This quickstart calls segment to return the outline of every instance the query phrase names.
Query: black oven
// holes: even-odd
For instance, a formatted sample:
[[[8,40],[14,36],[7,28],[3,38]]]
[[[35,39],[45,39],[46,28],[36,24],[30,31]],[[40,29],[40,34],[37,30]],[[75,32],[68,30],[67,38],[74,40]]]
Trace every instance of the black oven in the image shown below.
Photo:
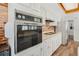
[[[16,41],[17,44],[16,49],[17,47],[17,51],[15,52],[19,52],[25,49],[29,48],[42,42],[42,26],[39,26],[35,24],[26,24],[22,25],[24,24],[19,25],[21,24],[17,25],[17,43]]]

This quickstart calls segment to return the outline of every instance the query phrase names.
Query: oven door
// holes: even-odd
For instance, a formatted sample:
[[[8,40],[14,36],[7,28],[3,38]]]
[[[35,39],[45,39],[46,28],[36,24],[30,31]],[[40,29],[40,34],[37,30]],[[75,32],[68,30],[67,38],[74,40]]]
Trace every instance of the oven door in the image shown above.
[[[42,42],[42,28],[37,26],[29,25],[17,25],[17,36],[16,41],[17,39],[16,46],[16,53],[20,52],[21,51],[36,45]],[[33,28],[30,28],[31,27]]]
[[[23,50],[32,46],[32,33],[33,32],[29,31],[28,25],[17,25],[17,52],[19,52]]]

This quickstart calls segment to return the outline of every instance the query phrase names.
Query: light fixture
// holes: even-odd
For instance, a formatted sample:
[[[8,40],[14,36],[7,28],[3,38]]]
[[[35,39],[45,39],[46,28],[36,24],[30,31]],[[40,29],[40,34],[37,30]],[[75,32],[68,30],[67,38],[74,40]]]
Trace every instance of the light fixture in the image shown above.
[[[59,3],[60,7],[61,6],[65,13],[69,13],[79,11],[79,3]]]

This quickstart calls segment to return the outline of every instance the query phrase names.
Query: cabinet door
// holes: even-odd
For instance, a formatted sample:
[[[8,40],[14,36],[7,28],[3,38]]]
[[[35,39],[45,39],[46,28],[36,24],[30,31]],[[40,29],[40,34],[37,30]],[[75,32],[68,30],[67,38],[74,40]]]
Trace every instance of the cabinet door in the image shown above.
[[[50,56],[50,55],[52,51],[52,43],[51,39],[47,39],[49,40],[45,40],[43,43],[43,50],[44,56]]]
[[[53,38],[52,43],[52,54],[54,51],[55,43]]]
[[[60,33],[58,34],[57,35],[57,40],[56,41],[57,45],[56,43],[57,48],[55,49],[59,48],[60,44],[61,46],[62,38],[62,34]]]
[[[15,55],[20,56],[41,56],[42,55],[42,51],[41,50],[42,44],[37,44],[39,45],[34,46],[23,51]]]
[[[51,38],[47,40],[48,42],[48,47],[49,51],[48,52],[50,56],[52,53],[52,45],[53,47],[52,42],[53,38]]]
[[[56,51],[55,50],[57,49],[57,36],[54,36],[52,42],[52,53]]]
[[[48,56],[48,50],[49,52],[48,46],[48,42],[45,40],[43,43],[43,54],[44,56]]]
[[[41,47],[42,49],[42,44],[41,44],[36,47],[31,51],[30,52],[30,56],[41,56],[42,55],[42,51]]]
[[[59,33],[58,37],[57,40],[58,38],[58,42],[59,44],[57,45],[61,45],[62,41],[62,33]]]
[[[52,48],[52,52],[55,52],[59,46],[60,46],[62,41],[61,42],[62,38],[62,35],[60,33],[58,34],[54,37],[53,36],[52,45],[53,45]]]
[[[41,56],[42,54],[42,48],[41,50],[42,46],[43,45],[39,46],[34,50],[32,55],[35,56]]]

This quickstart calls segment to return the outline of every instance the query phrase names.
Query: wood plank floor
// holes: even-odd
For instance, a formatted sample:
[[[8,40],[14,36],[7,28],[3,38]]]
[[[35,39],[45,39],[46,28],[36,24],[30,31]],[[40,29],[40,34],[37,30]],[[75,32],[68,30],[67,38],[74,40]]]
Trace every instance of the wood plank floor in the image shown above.
[[[77,45],[74,41],[75,40],[69,40],[67,45],[63,46],[63,45],[60,46],[54,54],[51,55],[53,56],[77,56],[77,50],[78,46]]]

